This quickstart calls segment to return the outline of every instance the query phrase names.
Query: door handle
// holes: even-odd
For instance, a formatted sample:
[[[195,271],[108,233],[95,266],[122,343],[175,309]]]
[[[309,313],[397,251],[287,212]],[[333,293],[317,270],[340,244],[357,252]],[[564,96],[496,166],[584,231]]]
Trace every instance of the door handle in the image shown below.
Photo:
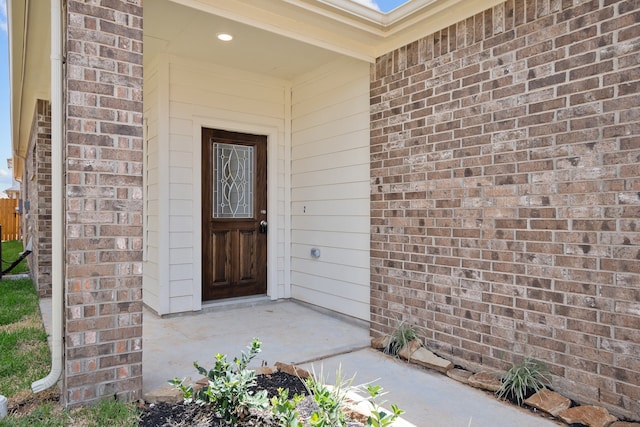
[[[259,224],[259,232],[262,234],[266,234],[267,232],[268,225],[267,221],[263,220],[261,220]]]

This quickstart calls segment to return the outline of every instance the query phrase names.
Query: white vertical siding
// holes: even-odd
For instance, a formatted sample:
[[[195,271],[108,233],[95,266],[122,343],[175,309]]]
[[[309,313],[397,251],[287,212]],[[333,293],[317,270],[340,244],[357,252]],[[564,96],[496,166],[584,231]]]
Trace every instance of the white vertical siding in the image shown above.
[[[291,297],[365,320],[369,319],[369,76],[369,63],[346,59],[326,66],[296,81],[292,88],[292,111],[291,192],[292,202],[291,231],[292,235],[291,258]],[[310,249],[320,248],[321,256],[317,259],[310,257]]]
[[[277,251],[268,267],[270,276],[269,290],[272,295],[282,297],[285,288],[283,268],[285,252],[285,215],[289,214],[286,205],[288,191],[285,187],[285,154],[288,149],[284,133],[285,121],[290,119],[285,107],[291,89],[286,82],[210,64],[204,64],[171,56],[169,66],[169,152],[167,170],[170,184],[167,193],[169,214],[168,275],[164,282],[168,288],[169,312],[173,313],[201,309],[201,228],[200,224],[201,194],[200,172],[201,135],[200,130],[202,126],[256,134],[269,134],[269,169],[274,168],[271,177],[277,177],[269,186],[270,209],[276,210],[272,215],[269,253]]]

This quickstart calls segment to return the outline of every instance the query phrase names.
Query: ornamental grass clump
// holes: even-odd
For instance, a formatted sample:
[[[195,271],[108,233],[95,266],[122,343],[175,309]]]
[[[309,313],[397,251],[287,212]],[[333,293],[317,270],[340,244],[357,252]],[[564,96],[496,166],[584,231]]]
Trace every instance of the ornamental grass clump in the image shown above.
[[[305,384],[315,403],[318,409],[313,412],[309,420],[309,424],[313,427],[341,427],[346,425],[347,419],[344,411],[346,403],[346,395],[355,377],[346,379],[342,376],[341,367],[340,365],[336,373],[335,381],[333,386],[328,386],[326,381],[321,372],[319,376],[314,373],[306,379]]]
[[[412,341],[418,338],[416,331],[412,325],[408,325],[403,321],[398,326],[389,336],[389,338],[383,350],[384,353],[389,355],[398,356],[401,349]]]
[[[520,406],[528,396],[537,392],[541,389],[546,387],[550,382],[550,374],[547,366],[543,363],[527,357],[522,363],[515,365],[502,376],[502,387],[496,392],[497,398],[504,398],[512,400]]]

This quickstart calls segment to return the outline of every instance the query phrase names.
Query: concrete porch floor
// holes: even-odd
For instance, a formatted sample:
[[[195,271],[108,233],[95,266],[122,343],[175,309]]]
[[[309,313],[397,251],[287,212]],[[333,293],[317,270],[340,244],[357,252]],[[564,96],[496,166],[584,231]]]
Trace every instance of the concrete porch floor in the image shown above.
[[[262,341],[262,351],[254,361],[255,367],[263,363],[272,367],[277,361],[296,364],[320,374],[321,369],[329,381],[333,381],[336,370],[341,366],[343,377],[349,378],[355,375],[354,385],[374,382],[382,386],[388,393],[383,399],[390,403],[395,403],[405,410],[404,419],[417,427],[483,427],[540,427],[557,425],[523,410],[498,402],[494,397],[435,372],[416,367],[388,357],[370,347],[368,324],[304,304],[291,301],[273,302],[263,298],[241,300],[236,303],[216,304],[207,307],[203,312],[162,319],[147,311],[144,315],[143,373],[144,377],[144,392],[165,385],[167,380],[174,377],[199,377],[192,364],[195,360],[205,367],[211,368],[215,353],[227,354],[229,360],[241,354],[255,337]]]
[[[389,403],[395,403],[405,410],[403,426],[430,427],[540,427],[561,425],[521,409],[500,402],[489,394],[457,382],[437,372],[424,369],[390,358],[375,350],[369,348],[370,341],[368,327],[366,323],[293,301],[269,301],[265,296],[209,305],[202,312],[162,318],[145,309],[143,321],[143,391],[147,392],[166,384],[169,379],[176,377],[200,377],[191,363],[197,361],[206,368],[212,367],[215,353],[227,354],[229,360],[241,354],[255,337],[262,341],[262,351],[252,364],[272,366],[278,361],[300,365],[309,371],[322,372],[330,382],[339,366],[344,378],[355,376],[354,384],[373,382],[382,386],[387,393],[383,398]],[[51,322],[49,299],[42,299],[41,304],[46,327]]]

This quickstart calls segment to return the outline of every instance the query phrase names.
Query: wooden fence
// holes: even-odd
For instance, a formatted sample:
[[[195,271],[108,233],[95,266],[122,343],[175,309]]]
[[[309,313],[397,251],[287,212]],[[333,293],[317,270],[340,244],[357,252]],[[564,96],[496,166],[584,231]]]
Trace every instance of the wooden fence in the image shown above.
[[[20,216],[17,211],[18,203],[18,199],[0,199],[0,224],[2,227],[2,240],[20,240]]]

